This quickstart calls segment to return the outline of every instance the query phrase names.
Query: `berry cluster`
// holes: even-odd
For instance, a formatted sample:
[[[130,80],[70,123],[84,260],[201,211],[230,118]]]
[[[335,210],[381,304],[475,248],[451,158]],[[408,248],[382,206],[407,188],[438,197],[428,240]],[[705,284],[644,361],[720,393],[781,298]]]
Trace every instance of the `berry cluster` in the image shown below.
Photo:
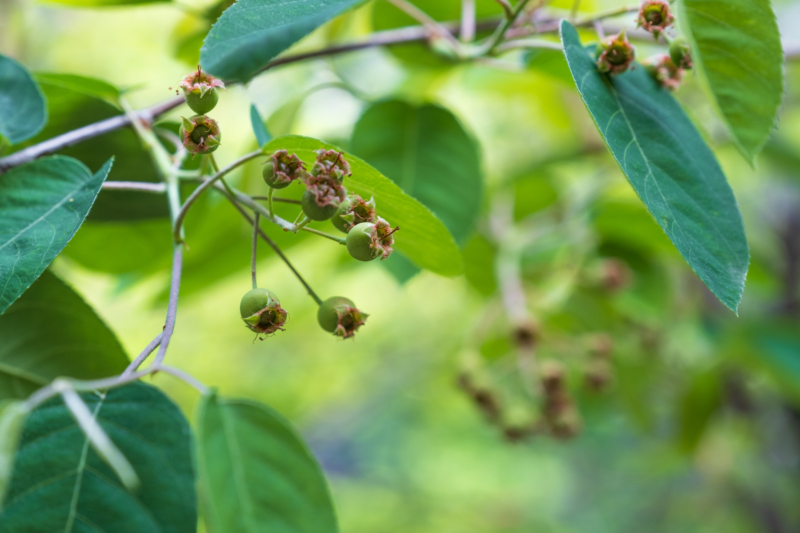
[[[187,76],[180,82],[179,86],[183,91],[187,104],[197,115],[188,118],[182,117],[182,123],[179,134],[184,146],[193,156],[199,154],[210,154],[218,148],[221,140],[221,134],[217,122],[206,115],[217,105],[219,97],[216,88],[224,88],[223,82],[204,72],[198,67],[197,71]]]
[[[667,0],[643,0],[637,18],[637,26],[651,33],[657,41],[663,35],[670,45],[668,54],[659,54],[649,58],[643,62],[646,69],[659,84],[671,91],[677,90],[683,79],[685,71],[692,68],[692,63],[689,44],[685,37],[672,38],[665,31],[674,24],[675,19]],[[595,54],[596,63],[599,71],[611,75],[618,75],[630,69],[636,57],[635,47],[628,41],[624,30],[618,34],[607,37],[598,43]]]

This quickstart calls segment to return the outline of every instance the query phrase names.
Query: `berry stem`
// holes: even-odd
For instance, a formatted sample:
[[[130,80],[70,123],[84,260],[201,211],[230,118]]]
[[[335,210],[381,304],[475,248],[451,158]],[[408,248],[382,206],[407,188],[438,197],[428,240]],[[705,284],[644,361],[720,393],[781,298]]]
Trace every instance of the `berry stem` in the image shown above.
[[[290,204],[301,205],[301,202],[302,201],[288,198],[274,197],[271,199],[275,202],[289,203]],[[250,196],[254,200],[268,200],[270,197],[260,196]]]
[[[257,274],[256,270],[257,256],[258,230],[259,230],[259,212],[254,212],[253,228],[252,251],[251,267],[252,281],[252,288],[255,289],[258,287],[257,282]]]
[[[226,198],[240,213],[255,229],[257,233],[275,252],[285,263],[305,288],[310,296],[314,299],[317,304],[321,305],[322,301],[288,259],[276,244],[259,226],[254,223],[254,219],[249,216],[247,212],[240,204],[235,197],[229,195],[223,190],[218,189]],[[254,211],[254,215],[258,216],[258,213]]]
[[[299,230],[300,230],[306,227],[311,221],[306,215],[299,223],[295,221],[295,233]]]
[[[339,244],[344,245],[346,244],[346,238],[341,238],[312,228],[306,227],[301,227],[302,230],[321,236],[339,243]]]
[[[162,339],[163,332],[160,332],[142,352],[129,365],[119,378],[125,378],[134,373],[149,356],[159,345]]]
[[[274,216],[275,212],[274,209],[273,200],[274,190],[271,186],[269,189],[268,196],[268,207],[270,214]]]

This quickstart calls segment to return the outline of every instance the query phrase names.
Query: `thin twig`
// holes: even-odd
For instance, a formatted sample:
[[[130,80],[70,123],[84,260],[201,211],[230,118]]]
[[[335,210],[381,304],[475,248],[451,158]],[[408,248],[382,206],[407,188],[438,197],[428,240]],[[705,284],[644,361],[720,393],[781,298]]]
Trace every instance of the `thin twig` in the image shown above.
[[[158,370],[172,375],[178,378],[197,389],[200,393],[204,395],[209,393],[209,388],[197,379],[182,370],[166,365],[159,365]]]
[[[460,44],[450,31],[450,30],[413,4],[407,0],[386,0],[419,22],[426,28],[430,35],[445,38],[453,44],[458,47]]]
[[[11,168],[24,164],[42,156],[50,154],[88,139],[111,132],[131,124],[130,115],[124,114],[88,125],[47,140],[0,159],[0,174]],[[139,120],[146,123],[151,123],[157,117],[184,103],[184,97],[177,97],[170,100],[133,113]]]
[[[563,51],[563,47],[560,42],[549,41],[538,39],[518,39],[516,40],[509,41],[497,47],[496,52],[500,53],[516,49],[548,49],[552,50]]]
[[[173,265],[167,315],[164,330],[159,349],[154,362],[154,366],[160,366],[163,361],[174,330],[176,320],[178,299],[182,270],[183,248],[183,244],[175,243],[174,248]]]
[[[461,41],[466,43],[471,42],[474,40],[476,32],[476,21],[475,0],[462,0],[461,22],[459,35]]]
[[[273,195],[272,200],[275,202],[286,203],[290,204],[301,205],[301,201],[299,200],[287,198],[275,197]],[[268,201],[270,197],[266,196],[250,196],[254,200],[259,200]]]
[[[145,192],[164,194],[167,189],[165,183],[134,182],[130,181],[107,181],[102,184],[102,189],[109,190],[121,190]]]
[[[263,154],[259,149],[243,156],[219,171],[213,176],[205,181],[198,187],[193,192],[184,203],[175,219],[173,230],[173,236],[177,242],[181,242],[180,231],[186,215],[196,200],[210,187],[218,180],[244,163]]]
[[[229,195],[223,188],[215,188],[225,196],[228,200],[240,213],[245,219],[257,229],[259,235],[275,252],[284,262],[305,288],[310,296],[316,301],[318,305],[322,305],[322,301],[319,297],[308,284],[272,239],[258,226],[254,224],[254,219],[249,216],[246,211],[235,198]]]
[[[492,36],[490,36],[478,51],[478,55],[491,55],[505,37],[506,33],[512,26],[523,10],[529,0],[518,0],[517,5],[514,7],[510,17],[504,18],[498,26]]]
[[[163,336],[163,332],[160,332],[151,342],[129,365],[126,369],[120,376],[120,378],[125,378],[134,373],[149,356],[159,345]]]
[[[259,219],[259,213],[255,211],[254,215],[253,228],[252,251],[251,265],[252,283],[252,288],[255,289],[258,287],[257,280],[257,273],[256,269],[257,261],[257,247],[258,241]]]
[[[505,17],[510,20],[514,18],[514,12],[512,7],[507,0],[495,0],[502,8],[504,12]]]

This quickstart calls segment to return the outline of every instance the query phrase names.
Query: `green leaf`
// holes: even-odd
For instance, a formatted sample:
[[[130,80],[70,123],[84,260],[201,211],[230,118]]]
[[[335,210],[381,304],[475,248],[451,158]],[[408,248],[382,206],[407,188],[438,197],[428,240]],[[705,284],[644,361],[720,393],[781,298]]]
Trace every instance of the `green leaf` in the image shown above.
[[[227,81],[246,82],[266,67],[269,61],[324,23],[365,0],[316,0],[312,2],[299,2],[295,0],[240,0],[225,11],[210,31],[201,50],[201,62],[203,69]]]
[[[496,292],[497,288],[497,282],[495,272],[495,259],[497,255],[497,249],[486,237],[479,233],[475,233],[465,246],[463,251],[465,267],[465,276],[469,283],[480,293],[485,296],[490,296]]]
[[[366,198],[374,197],[377,205],[377,213],[393,226],[401,226],[395,237],[395,248],[401,251],[418,266],[445,276],[456,276],[462,273],[463,267],[460,251],[444,224],[427,208],[419,202],[405,193],[394,183],[361,159],[342,151],[350,164],[353,175],[345,179],[344,184],[348,191]],[[309,165],[316,159],[316,149],[340,149],[334,146],[315,139],[299,136],[284,136],[272,140],[264,148],[265,153],[285,149],[296,154]]]
[[[581,44],[577,30],[564,20],[560,26],[568,64],[582,98],[616,160],[639,196],[675,246],[704,283],[730,309],[736,311],[741,298],[749,262],[749,251],[739,210],[734,196],[713,154],[675,100],[649,76],[643,67],[615,77],[609,77],[598,72],[592,56]]]
[[[254,104],[251,104],[250,111],[250,118],[255,137],[259,147],[262,147],[270,141],[271,137],[257,109]]]
[[[11,480],[15,455],[18,449],[22,433],[24,423],[28,413],[21,401],[12,400],[0,401],[0,503],[2,503]]]
[[[418,107],[399,101],[387,101],[372,105],[361,117],[354,128],[351,144],[352,151],[393,181],[405,192],[429,208],[443,222],[459,245],[463,245],[471,234],[480,210],[483,186],[479,148],[476,142],[465,130],[454,115],[447,110],[433,105]]]
[[[401,285],[406,283],[416,276],[421,270],[410,260],[402,254],[398,252],[399,253],[393,253],[386,261],[382,263],[383,265]]]
[[[44,97],[30,74],[22,65],[10,58],[0,55],[0,134],[6,137],[11,144],[15,144],[34,136],[41,130],[47,120],[47,113]]]
[[[129,360],[116,337],[90,307],[68,285],[46,270],[39,278],[0,318],[0,399],[25,398],[37,389],[60,376],[82,379],[93,379],[106,377],[121,373],[128,365]]]
[[[218,533],[333,533],[338,531],[332,500],[321,468],[300,436],[283,416],[265,405],[250,401],[222,399],[212,393],[204,398],[199,409],[197,439],[197,451],[205,518],[211,531]]]
[[[739,149],[752,165],[771,134],[776,122],[784,87],[784,56],[777,21],[769,0],[680,0],[679,5],[681,26],[691,43],[693,60],[696,68],[706,81],[718,109]]]
[[[197,525],[197,507],[189,425],[179,409],[158,389],[140,382],[110,390],[104,395],[89,393],[81,395],[103,429],[135,468],[142,487],[134,494],[126,491],[114,473],[96,453],[60,398],[50,400],[31,413],[25,424],[9,491],[0,514],[0,533],[47,531],[138,533],[195,533]]]
[[[35,77],[38,82],[65,89],[99,99],[118,107],[121,91],[113,85],[102,80],[72,74],[52,73],[36,73]]]
[[[53,156],[34,161],[6,172],[0,179],[0,313],[6,310],[36,279],[70,240],[83,222],[111,168],[111,159],[94,175],[78,160],[61,156]]]
[[[719,369],[715,368],[693,376],[679,400],[678,410],[679,420],[679,432],[677,439],[680,448],[687,453],[694,452],[713,416],[722,404],[722,392]]]

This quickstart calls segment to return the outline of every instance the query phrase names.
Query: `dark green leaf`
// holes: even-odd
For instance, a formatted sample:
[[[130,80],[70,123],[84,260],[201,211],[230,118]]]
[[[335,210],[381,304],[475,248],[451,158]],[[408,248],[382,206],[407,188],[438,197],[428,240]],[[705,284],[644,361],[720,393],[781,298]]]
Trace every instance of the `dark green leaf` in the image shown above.
[[[266,143],[270,141],[271,137],[255,105],[251,104],[250,111],[250,118],[255,137],[259,147],[263,147]]]
[[[197,451],[206,520],[210,531],[217,533],[333,533],[338,531],[332,500],[321,468],[301,438],[284,417],[265,405],[243,400],[226,400],[212,394],[204,398],[199,410]]]
[[[46,270],[39,278],[0,318],[0,399],[15,398],[25,398],[37,389],[60,376],[82,379],[93,379],[111,376],[122,372],[128,364],[128,358],[115,336],[89,306],[68,286],[50,272]]]
[[[752,164],[770,136],[776,121],[784,86],[784,57],[777,21],[769,0],[680,0],[679,5],[682,26],[692,45],[692,58],[697,69],[705,79],[720,112],[741,152]]]
[[[119,99],[121,92],[118,88],[113,85],[102,80],[72,74],[52,73],[36,73],[35,77],[38,82],[65,89],[78,93],[93,97],[107,102],[115,106],[119,107]]]
[[[451,235],[443,223],[427,208],[419,202],[405,193],[394,183],[364,161],[352,155],[343,152],[351,166],[353,175],[345,179],[344,184],[348,191],[360,195],[364,198],[375,197],[378,215],[387,220],[390,224],[401,228],[395,236],[395,248],[401,251],[418,266],[445,276],[456,276],[462,273],[463,266],[460,252]],[[263,148],[267,153],[284,148],[291,153],[295,153],[310,166],[316,158],[315,149],[340,149],[318,140],[299,136],[287,136],[274,139]]]
[[[25,420],[28,414],[21,401],[13,400],[0,401],[0,504],[2,502],[11,480],[15,455],[18,449]]]
[[[195,533],[197,525],[197,507],[189,425],[179,409],[158,389],[140,382],[108,391],[105,395],[89,393],[81,395],[103,429],[135,468],[142,487],[134,494],[128,493],[112,471],[90,446],[85,436],[60,398],[50,400],[30,414],[25,424],[8,494],[0,515],[0,533],[47,531],[138,533]]]
[[[7,57],[0,55],[0,135],[5,136],[11,144],[15,144],[34,136],[41,130],[47,120],[47,113],[44,97],[37,85],[27,70],[19,63]]]
[[[417,199],[432,211],[446,226],[458,244],[462,246],[470,235],[480,210],[483,185],[478,145],[464,129],[454,115],[447,110],[433,105],[418,107],[399,101],[388,101],[375,104],[366,110],[355,126],[351,144],[353,152],[398,184],[403,191]]]
[[[53,156],[37,160],[7,172],[0,177],[0,314],[7,309],[36,279],[70,240],[83,222],[111,168],[111,159],[94,175],[79,161],[63,156]]]
[[[210,31],[201,50],[201,64],[205,70],[227,81],[247,82],[267,65],[269,61],[324,23],[365,0],[318,0],[302,2],[295,0],[240,0],[225,11]]]
[[[666,90],[659,87],[642,67],[612,78],[598,72],[592,56],[581,44],[577,31],[571,24],[563,20],[561,30],[567,60],[581,96],[611,151],[636,192],[673,243],[701,279],[726,306],[736,311],[741,298],[749,262],[749,251],[739,210],[733,194],[713,154],[682,110]]]

